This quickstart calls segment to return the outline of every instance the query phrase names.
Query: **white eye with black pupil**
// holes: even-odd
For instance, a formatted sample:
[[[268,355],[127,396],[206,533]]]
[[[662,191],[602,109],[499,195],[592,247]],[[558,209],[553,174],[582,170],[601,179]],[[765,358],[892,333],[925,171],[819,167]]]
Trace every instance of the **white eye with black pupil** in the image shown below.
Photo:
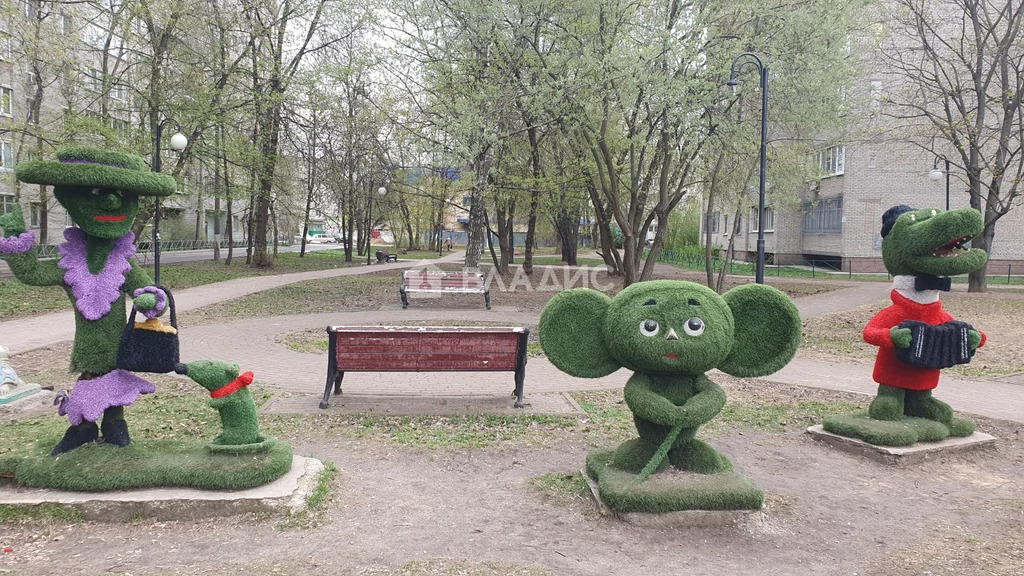
[[[651,320],[645,320],[640,323],[640,330],[641,334],[647,337],[651,337],[656,336],[659,332],[660,327],[657,321]]]
[[[705,325],[701,319],[697,317],[690,318],[684,327],[684,332],[690,336],[700,336],[705,330]]]

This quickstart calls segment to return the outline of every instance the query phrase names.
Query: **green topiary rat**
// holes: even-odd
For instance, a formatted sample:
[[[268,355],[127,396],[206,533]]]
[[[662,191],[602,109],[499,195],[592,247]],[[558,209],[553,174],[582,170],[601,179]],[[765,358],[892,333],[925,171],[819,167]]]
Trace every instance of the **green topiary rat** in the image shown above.
[[[248,387],[254,379],[253,372],[240,373],[239,365],[213,360],[206,360],[178,364],[175,371],[188,377],[210,392],[210,404],[220,415],[222,431],[207,448],[211,451],[218,452],[238,453],[261,452],[270,448],[273,442],[259,433],[257,408]]]
[[[778,371],[793,358],[801,338],[801,321],[795,305],[785,294],[769,286],[754,284],[739,286],[721,296],[700,284],[680,281],[658,280],[631,285],[612,298],[591,289],[572,289],[556,295],[543,310],[539,326],[540,343],[549,360],[561,370],[573,376],[589,378],[603,377],[623,367],[633,371],[624,389],[625,402],[633,414],[639,437],[620,444],[608,466],[640,476],[671,465],[678,469],[707,474],[732,470],[729,460],[695,437],[700,427],[715,417],[725,405],[726,393],[704,374],[714,368],[739,377],[763,376]]]

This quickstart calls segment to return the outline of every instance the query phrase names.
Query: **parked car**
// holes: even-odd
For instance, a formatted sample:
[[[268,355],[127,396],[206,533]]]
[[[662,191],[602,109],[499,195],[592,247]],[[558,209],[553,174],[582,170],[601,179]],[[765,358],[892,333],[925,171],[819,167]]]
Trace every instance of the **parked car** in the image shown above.
[[[325,234],[316,234],[308,237],[306,242],[309,244],[335,243],[335,239],[331,235]]]

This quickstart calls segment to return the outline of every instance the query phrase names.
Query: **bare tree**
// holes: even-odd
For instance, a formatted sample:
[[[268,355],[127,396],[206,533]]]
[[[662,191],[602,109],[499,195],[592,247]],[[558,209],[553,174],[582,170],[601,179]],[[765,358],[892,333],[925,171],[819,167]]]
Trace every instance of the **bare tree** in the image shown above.
[[[894,0],[887,5],[885,22],[892,27],[892,33],[882,45],[880,56],[888,68],[892,81],[885,98],[885,113],[902,123],[907,138],[930,150],[932,138],[946,140],[949,160],[965,174],[971,206],[984,214],[985,229],[973,242],[974,247],[990,251],[998,220],[1019,203],[1021,178],[1024,173],[1024,120],[1021,108],[1024,95],[1024,42],[1021,35],[1024,4],[1021,0]],[[969,291],[986,291],[986,270],[969,274]]]

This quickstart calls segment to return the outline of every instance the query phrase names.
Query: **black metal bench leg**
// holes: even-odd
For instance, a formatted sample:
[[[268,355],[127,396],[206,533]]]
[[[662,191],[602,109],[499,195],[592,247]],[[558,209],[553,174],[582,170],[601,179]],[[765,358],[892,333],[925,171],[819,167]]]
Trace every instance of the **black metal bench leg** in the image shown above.
[[[491,309],[490,297],[489,290],[485,290],[484,294],[485,300],[485,305],[487,310]]]
[[[515,373],[515,387],[513,394],[516,398],[514,405],[515,408],[524,408],[523,396],[524,398],[523,390],[525,375],[525,367],[517,369]]]
[[[408,304],[407,294],[405,289],[404,286],[400,289],[400,295],[402,304],[402,308],[405,309],[407,308]]]
[[[334,395],[342,395],[342,389],[341,385],[345,372],[343,371],[339,371],[336,376],[334,380]]]
[[[335,380],[335,374],[332,374],[333,370],[329,369],[327,377],[325,391],[322,399],[319,405],[319,409],[325,409],[329,407],[329,399],[331,391],[333,381]]]

